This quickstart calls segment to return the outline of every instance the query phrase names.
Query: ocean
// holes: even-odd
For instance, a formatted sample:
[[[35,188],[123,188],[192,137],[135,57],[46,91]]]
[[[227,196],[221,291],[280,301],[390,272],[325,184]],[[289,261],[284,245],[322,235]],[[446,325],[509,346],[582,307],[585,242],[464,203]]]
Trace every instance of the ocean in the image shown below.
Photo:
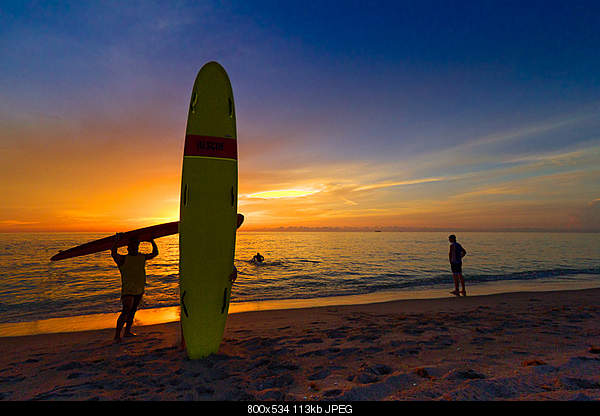
[[[240,232],[237,237],[235,264],[238,270],[238,278],[232,291],[231,310],[260,309],[274,304],[278,307],[310,306],[356,298],[369,301],[398,298],[449,296],[453,283],[448,261],[448,232]],[[120,311],[120,276],[109,252],[52,262],[48,259],[60,250],[110,235],[105,233],[0,233],[0,324],[18,323],[97,314],[116,313]],[[456,235],[468,253],[462,265],[469,294],[492,293],[499,290],[540,290],[600,287],[600,233],[464,232]],[[147,286],[141,309],[176,308],[179,303],[178,278],[178,235],[156,239],[160,255],[147,263]],[[259,251],[266,259],[261,265],[248,261]],[[141,252],[151,252],[149,243],[141,243]]]

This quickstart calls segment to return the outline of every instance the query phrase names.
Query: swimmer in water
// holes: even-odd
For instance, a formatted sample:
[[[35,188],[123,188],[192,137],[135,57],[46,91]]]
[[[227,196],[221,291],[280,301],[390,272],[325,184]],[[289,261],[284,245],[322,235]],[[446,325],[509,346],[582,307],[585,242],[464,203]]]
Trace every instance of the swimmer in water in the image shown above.
[[[258,251],[255,256],[252,259],[253,262],[258,263],[262,263],[264,260],[264,258]]]

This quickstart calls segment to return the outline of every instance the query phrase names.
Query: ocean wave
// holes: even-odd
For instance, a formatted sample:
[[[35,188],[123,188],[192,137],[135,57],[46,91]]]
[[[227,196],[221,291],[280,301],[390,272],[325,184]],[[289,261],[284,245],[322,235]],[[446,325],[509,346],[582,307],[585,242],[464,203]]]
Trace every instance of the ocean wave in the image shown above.
[[[425,277],[403,273],[385,273],[381,275],[370,275],[355,279],[343,279],[343,283],[333,280],[313,281],[310,276],[297,276],[293,285],[280,283],[277,287],[266,288],[260,284],[260,290],[254,289],[250,286],[236,288],[232,294],[232,301],[264,301],[290,299],[308,299],[312,298],[369,294],[384,291],[407,289],[424,289],[449,286],[453,283],[451,272],[430,275]],[[559,279],[582,275],[597,276],[600,282],[600,267],[592,268],[561,268],[538,270],[532,270],[502,274],[497,273],[483,274],[471,274],[464,276],[467,284],[485,283],[507,281],[528,281],[555,278]],[[321,288],[320,292],[315,292],[314,288]]]

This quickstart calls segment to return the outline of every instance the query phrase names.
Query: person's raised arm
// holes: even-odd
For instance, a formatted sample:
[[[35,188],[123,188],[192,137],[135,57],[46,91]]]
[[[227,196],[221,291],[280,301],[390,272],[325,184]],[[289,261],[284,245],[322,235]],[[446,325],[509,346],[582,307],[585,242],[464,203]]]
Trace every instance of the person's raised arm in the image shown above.
[[[151,243],[152,247],[152,251],[150,254],[146,254],[145,257],[146,260],[150,260],[154,258],[159,254],[157,245],[156,244],[152,238],[149,242]]]
[[[117,250],[118,248],[118,243],[121,238],[121,233],[116,233],[115,236],[113,245],[111,248],[111,255],[113,259],[118,266],[122,266],[124,263],[124,256],[120,255]]]

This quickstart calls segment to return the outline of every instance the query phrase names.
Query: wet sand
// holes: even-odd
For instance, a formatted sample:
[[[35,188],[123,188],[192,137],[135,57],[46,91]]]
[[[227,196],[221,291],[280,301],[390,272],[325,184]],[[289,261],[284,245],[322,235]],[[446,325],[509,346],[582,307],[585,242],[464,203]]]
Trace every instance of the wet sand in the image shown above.
[[[90,331],[0,338],[0,400],[9,400],[333,400],[337,401],[384,400],[538,400],[600,400],[600,288],[573,291],[531,292],[399,301],[361,305],[351,305],[236,313],[230,315],[220,352],[203,360],[189,360],[179,346],[179,324],[175,322],[136,327],[137,337],[125,339],[122,344],[112,344],[112,329]]]

